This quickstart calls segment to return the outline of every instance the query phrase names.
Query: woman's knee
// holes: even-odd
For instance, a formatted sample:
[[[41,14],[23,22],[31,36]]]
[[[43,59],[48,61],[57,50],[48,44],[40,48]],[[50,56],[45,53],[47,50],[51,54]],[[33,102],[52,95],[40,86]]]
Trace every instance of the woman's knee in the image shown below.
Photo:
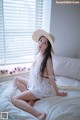
[[[17,75],[14,80],[19,80],[19,77]]]
[[[18,80],[19,82],[19,77],[17,75],[14,80],[14,81],[17,85]]]

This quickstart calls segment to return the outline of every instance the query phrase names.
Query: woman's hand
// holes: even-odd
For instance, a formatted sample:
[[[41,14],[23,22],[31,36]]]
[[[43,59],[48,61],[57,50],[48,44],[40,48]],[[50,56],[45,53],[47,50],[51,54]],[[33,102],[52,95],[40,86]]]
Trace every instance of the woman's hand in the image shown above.
[[[57,95],[58,96],[64,96],[62,97],[67,96],[67,93],[62,92],[58,92]]]

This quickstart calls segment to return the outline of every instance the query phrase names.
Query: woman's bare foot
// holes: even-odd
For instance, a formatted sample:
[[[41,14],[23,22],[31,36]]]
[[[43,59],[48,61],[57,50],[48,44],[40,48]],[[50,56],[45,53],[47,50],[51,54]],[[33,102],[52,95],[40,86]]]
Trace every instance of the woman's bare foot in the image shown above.
[[[35,102],[34,100],[31,100],[27,103],[32,106],[33,106]]]
[[[45,120],[46,116],[46,113],[41,113],[38,117],[37,116],[38,120]]]
[[[27,103],[32,106],[33,106],[36,101],[40,100],[41,99],[37,99],[35,100],[31,100]]]

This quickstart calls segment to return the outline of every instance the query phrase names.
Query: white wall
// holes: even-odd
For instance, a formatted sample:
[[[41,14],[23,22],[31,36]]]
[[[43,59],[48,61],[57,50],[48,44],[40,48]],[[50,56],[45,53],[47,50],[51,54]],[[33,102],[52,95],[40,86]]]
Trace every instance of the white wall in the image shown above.
[[[80,44],[80,4],[66,4],[60,5],[62,4],[56,4],[56,0],[52,0],[51,16],[50,30],[50,34],[51,32],[55,37],[55,44],[54,42],[55,49],[55,53],[59,55],[68,56],[73,57],[80,58],[80,46],[79,48]],[[80,0],[77,0],[79,1],[80,1]]]

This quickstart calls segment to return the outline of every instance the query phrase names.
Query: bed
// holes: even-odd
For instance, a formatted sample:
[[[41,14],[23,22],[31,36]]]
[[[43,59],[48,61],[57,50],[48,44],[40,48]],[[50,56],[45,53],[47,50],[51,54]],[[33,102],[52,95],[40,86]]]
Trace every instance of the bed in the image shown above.
[[[45,112],[46,112],[47,116],[46,120],[80,120],[80,81],[76,78],[77,79],[72,78],[71,79],[72,73],[70,77],[69,77],[65,75],[63,76],[61,75],[56,75],[56,82],[60,91],[64,91],[68,93],[69,94],[65,97],[57,96],[46,98],[44,98],[36,102],[35,103],[33,107],[40,111]],[[17,88],[14,83],[14,79],[13,81],[9,81],[0,83],[0,113],[3,112],[8,112],[8,120],[37,120],[37,118],[36,118],[32,115],[14,106],[11,101],[11,97],[15,95],[20,94],[20,92]],[[56,69],[54,70],[55,72],[56,73]],[[1,118],[1,113],[0,116]],[[57,73],[58,74],[59,72]],[[79,79],[79,76],[78,77]]]

